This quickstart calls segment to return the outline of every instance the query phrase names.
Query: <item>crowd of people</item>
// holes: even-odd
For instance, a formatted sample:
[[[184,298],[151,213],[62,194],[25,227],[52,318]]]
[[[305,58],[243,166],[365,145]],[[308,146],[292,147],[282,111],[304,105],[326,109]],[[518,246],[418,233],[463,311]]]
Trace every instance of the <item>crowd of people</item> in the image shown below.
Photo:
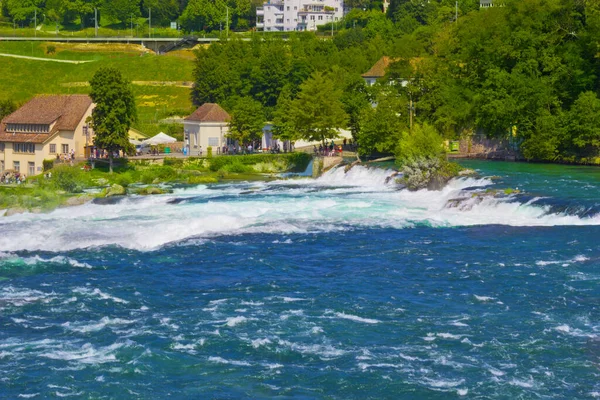
[[[27,178],[25,174],[21,174],[20,172],[16,171],[5,171],[4,173],[0,174],[0,184],[20,184],[25,183],[25,182]]]

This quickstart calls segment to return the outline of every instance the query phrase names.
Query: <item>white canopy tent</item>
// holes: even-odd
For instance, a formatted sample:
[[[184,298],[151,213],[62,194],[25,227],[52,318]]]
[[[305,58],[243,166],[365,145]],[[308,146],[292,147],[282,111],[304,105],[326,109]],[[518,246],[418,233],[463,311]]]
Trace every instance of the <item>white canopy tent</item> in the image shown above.
[[[166,144],[173,143],[177,141],[176,139],[162,132],[160,132],[160,133],[152,137],[147,139],[142,142],[145,145],[153,145]]]
[[[129,139],[129,142],[134,145],[136,146],[144,144],[142,143],[144,142],[134,139]]]

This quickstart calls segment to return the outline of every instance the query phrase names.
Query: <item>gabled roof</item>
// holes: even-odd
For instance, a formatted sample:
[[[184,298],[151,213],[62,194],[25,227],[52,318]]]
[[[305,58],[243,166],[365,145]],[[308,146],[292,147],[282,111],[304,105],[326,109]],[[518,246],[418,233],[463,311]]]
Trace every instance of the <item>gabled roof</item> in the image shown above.
[[[370,70],[360,76],[364,78],[381,78],[385,76],[386,70],[392,62],[396,61],[388,56],[383,56],[372,66]]]
[[[185,121],[208,122],[229,122],[231,119],[230,115],[222,108],[218,104],[214,103],[205,103],[197,109],[189,116],[185,118]]]
[[[71,131],[76,129],[87,111],[92,104],[91,98],[86,95],[50,95],[48,96],[39,96],[35,97],[14,112],[3,119],[0,123],[0,141],[35,143],[42,143],[57,132],[61,130]],[[18,133],[14,134],[6,131],[6,124],[32,124],[49,125],[55,123],[51,131],[47,133]]]

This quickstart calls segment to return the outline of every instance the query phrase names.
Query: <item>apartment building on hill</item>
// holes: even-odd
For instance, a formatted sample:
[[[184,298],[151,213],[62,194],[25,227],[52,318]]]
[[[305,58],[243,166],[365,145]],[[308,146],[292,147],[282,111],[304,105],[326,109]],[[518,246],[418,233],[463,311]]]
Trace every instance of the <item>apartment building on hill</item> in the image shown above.
[[[257,29],[269,32],[302,31],[314,31],[320,25],[341,20],[345,13],[343,0],[268,0],[262,7],[257,7]]]

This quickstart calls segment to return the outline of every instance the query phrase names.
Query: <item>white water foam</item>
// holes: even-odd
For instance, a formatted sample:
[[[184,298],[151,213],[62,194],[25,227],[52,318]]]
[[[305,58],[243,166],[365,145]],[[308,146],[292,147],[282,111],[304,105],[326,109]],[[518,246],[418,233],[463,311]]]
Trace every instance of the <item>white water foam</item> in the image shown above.
[[[490,179],[463,178],[452,180],[441,192],[398,190],[395,184],[385,184],[392,171],[358,166],[345,173],[343,168],[334,169],[317,179],[287,180],[265,183],[218,185],[209,188],[203,185],[186,189],[178,189],[172,194],[143,197],[131,197],[110,205],[89,204],[59,209],[47,214],[20,214],[0,219],[0,249],[8,253],[23,250],[61,252],[77,249],[113,245],[144,251],[155,250],[167,244],[191,244],[202,247],[203,240],[217,236],[261,233],[288,234],[300,234],[339,231],[367,227],[389,227],[398,229],[423,224],[438,227],[484,225],[494,224],[517,226],[600,225],[600,216],[584,217],[566,214],[550,213],[548,207],[537,205],[536,198],[526,203],[519,202],[515,196],[496,197],[491,195],[473,196],[473,192],[494,184]],[[63,262],[78,267],[89,267],[74,260],[52,258],[53,262]]]
[[[337,312],[339,313],[335,313],[335,316],[339,318],[353,321],[358,322],[370,324],[377,324],[381,322],[381,321],[375,319],[365,318],[353,315]]]

